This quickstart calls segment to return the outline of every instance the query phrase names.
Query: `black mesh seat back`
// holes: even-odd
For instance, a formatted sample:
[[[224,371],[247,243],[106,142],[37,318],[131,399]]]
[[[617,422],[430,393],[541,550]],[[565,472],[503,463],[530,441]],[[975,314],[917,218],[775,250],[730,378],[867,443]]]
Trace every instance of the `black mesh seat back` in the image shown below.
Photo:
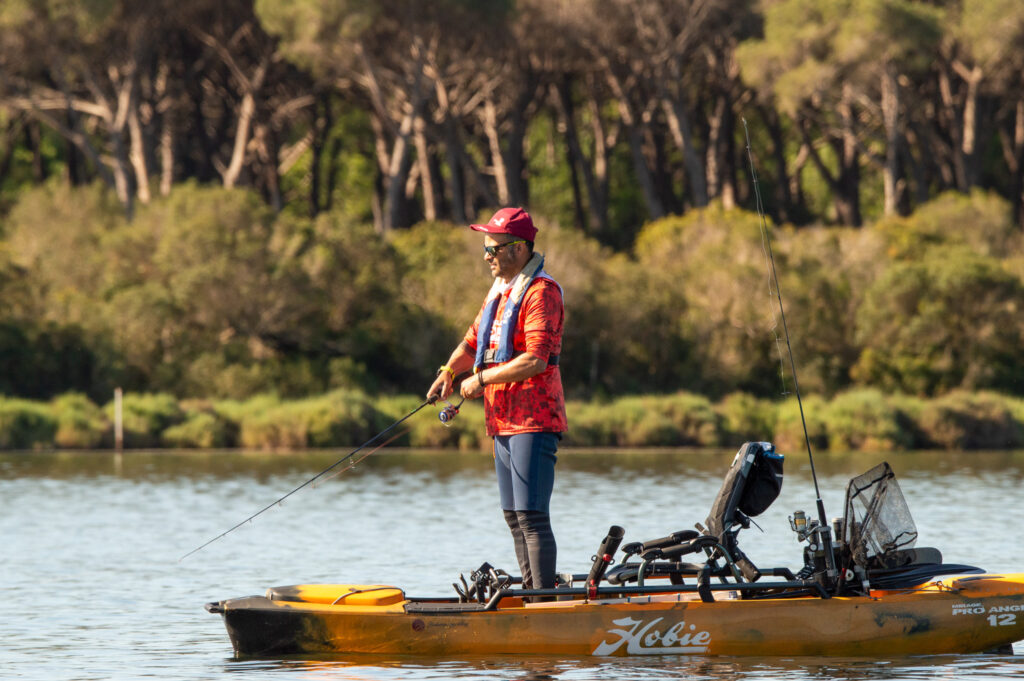
[[[710,514],[705,521],[709,534],[722,538],[736,521],[736,510],[740,511],[748,516],[756,516],[764,512],[780,494],[783,478],[783,456],[777,453],[770,442],[749,442],[741,446],[726,475],[721,488],[712,505]]]

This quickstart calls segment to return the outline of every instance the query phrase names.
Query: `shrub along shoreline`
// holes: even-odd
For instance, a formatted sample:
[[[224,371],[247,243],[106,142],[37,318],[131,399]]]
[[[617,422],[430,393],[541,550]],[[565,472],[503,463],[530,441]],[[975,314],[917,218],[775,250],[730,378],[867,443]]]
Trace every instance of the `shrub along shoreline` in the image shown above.
[[[181,399],[165,394],[126,394],[122,405],[125,448],[236,448],[272,450],[357,446],[417,407],[422,399],[413,395],[376,397],[348,388],[309,398],[288,400],[265,394],[242,401]],[[849,450],[891,450],[936,449],[955,450],[1024,448],[1024,399],[991,392],[955,391],[937,398],[920,398],[865,389],[841,393],[828,400],[813,395],[803,398],[809,436],[816,449]],[[736,392],[715,403],[698,394],[680,392],[666,395],[627,396],[602,402],[570,401],[567,406],[570,426],[565,445],[584,447],[713,447],[738,445],[744,441],[770,439],[783,451],[803,448],[803,434],[796,399],[771,401]],[[0,450],[96,449],[113,447],[113,403],[98,406],[81,394],[69,393],[46,402],[0,396]],[[491,446],[484,433],[482,406],[475,402],[463,404],[460,415],[446,428],[436,417],[437,409],[430,407],[407,421],[390,444],[398,446],[484,450]]]

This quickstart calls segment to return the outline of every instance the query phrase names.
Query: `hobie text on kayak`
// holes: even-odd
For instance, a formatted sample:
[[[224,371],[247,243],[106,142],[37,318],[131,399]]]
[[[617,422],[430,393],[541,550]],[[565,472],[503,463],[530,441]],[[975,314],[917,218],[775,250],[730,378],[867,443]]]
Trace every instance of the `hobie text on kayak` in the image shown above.
[[[593,651],[592,655],[612,655],[625,645],[627,655],[689,654],[705,653],[712,636],[709,631],[697,631],[695,625],[680,621],[670,625],[661,617],[646,621],[627,617],[611,622],[621,628],[607,630],[609,635],[617,635],[618,639],[610,641],[604,640]]]

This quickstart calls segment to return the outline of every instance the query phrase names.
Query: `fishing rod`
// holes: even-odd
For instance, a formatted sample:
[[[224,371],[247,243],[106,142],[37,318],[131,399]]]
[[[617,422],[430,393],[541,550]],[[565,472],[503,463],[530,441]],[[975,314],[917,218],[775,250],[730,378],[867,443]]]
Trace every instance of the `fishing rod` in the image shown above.
[[[427,406],[435,403],[440,396],[432,393],[426,400],[414,409],[372,437],[361,445],[308,480],[229,529],[213,538],[179,558],[179,562],[213,543],[254,519],[271,508],[280,504],[297,492],[313,483],[359,452],[380,439]],[[450,404],[441,414],[447,414],[451,408],[454,413],[449,413],[447,417],[441,419],[446,425],[458,412],[458,408]],[[377,449],[387,444],[390,440],[380,443]],[[376,449],[366,455],[372,454]]]
[[[784,311],[782,297],[770,239],[766,222],[757,174],[752,154],[749,132],[746,119],[742,118],[746,143],[746,149],[749,161],[757,211],[759,216],[762,238],[770,268],[769,290],[771,294],[771,281],[774,280],[774,292],[776,296],[790,362],[795,394],[797,399],[815,493],[823,546],[829,578],[837,575],[830,531],[819,487],[798,381],[794,357]]]

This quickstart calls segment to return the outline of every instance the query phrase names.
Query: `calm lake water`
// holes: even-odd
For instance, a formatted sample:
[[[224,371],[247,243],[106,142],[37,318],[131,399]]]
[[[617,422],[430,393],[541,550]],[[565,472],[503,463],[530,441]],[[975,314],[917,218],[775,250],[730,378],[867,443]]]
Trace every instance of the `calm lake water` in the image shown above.
[[[415,595],[449,595],[450,584],[485,560],[511,571],[516,562],[499,508],[490,455],[384,450],[333,479],[303,491],[182,562],[178,558],[304,482],[345,453],[333,451],[284,455],[226,452],[0,454],[0,574],[3,595],[0,622],[0,679],[206,679],[239,675],[246,679],[942,679],[1024,678],[1024,645],[1017,643],[1014,656],[953,656],[889,659],[746,658],[564,659],[537,657],[459,659],[371,658],[235,660],[221,618],[204,612],[204,602],[264,592],[267,586],[316,582],[392,583]],[[974,564],[993,572],[1024,571],[1024,452],[817,455],[819,482],[828,514],[840,516],[846,481],[886,458],[893,465],[918,526],[919,545],[940,547],[948,562]],[[584,572],[610,524],[626,527],[626,541],[650,539],[704,520],[734,452],[564,452],[560,455],[552,511],[561,571]],[[804,455],[787,456],[785,486],[774,505],[741,538],[746,553],[760,566],[800,567],[800,549],[786,519],[796,508],[814,514],[814,493]]]

